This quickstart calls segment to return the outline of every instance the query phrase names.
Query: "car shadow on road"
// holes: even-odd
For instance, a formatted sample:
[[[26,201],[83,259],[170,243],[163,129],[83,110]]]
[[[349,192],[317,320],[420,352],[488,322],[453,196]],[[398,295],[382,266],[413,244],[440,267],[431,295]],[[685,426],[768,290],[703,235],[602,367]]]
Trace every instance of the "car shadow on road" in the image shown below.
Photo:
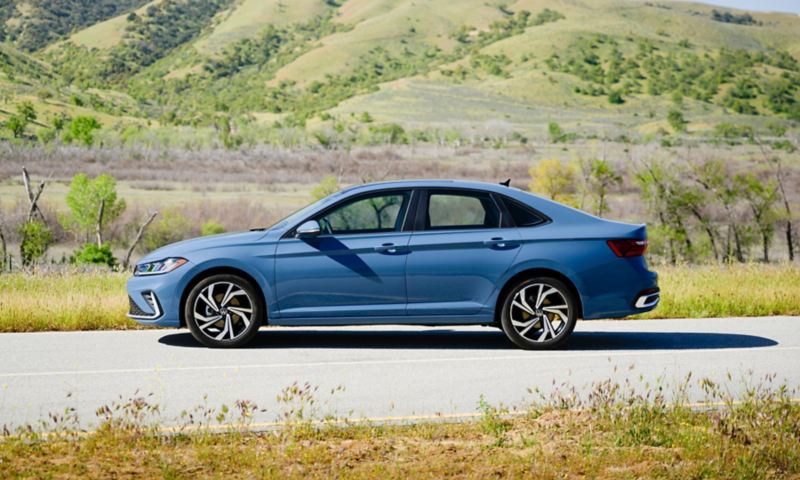
[[[338,349],[442,349],[465,350],[512,350],[517,348],[499,330],[489,329],[485,331],[461,331],[454,329],[436,329],[412,331],[330,330],[297,328],[276,330],[264,329],[246,348],[282,349],[303,348]],[[577,351],[618,350],[684,350],[750,348],[775,346],[778,342],[768,338],[750,335],[725,333],[669,332],[582,332],[573,333],[562,350]],[[162,344],[179,347],[202,347],[189,333],[169,333],[158,340]]]

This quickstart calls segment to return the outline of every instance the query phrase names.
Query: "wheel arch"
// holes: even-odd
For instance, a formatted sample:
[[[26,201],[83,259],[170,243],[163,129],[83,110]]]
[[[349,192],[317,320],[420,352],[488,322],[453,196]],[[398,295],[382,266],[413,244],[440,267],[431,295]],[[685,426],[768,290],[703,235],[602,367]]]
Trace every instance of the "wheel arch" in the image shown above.
[[[507,280],[497,295],[494,311],[494,322],[499,325],[502,305],[508,292],[519,282],[529,278],[540,277],[550,277],[562,281],[570,290],[576,302],[577,306],[576,318],[583,318],[583,303],[579,292],[574,282],[566,275],[554,269],[541,267],[536,267],[523,270],[515,274]]]
[[[185,304],[190,292],[200,281],[213,275],[222,274],[229,274],[239,276],[250,282],[261,294],[257,300],[261,302],[260,306],[264,312],[264,325],[268,324],[269,313],[266,305],[267,301],[265,293],[260,283],[249,273],[239,268],[228,266],[216,266],[197,272],[186,285],[181,293],[179,308],[179,327],[186,328],[185,313]]]

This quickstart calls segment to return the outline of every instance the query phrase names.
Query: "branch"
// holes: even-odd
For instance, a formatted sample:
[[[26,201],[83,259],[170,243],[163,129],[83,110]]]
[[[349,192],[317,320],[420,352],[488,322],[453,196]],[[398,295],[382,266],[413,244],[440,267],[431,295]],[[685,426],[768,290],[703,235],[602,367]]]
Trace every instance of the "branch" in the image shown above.
[[[147,226],[151,223],[158,214],[158,212],[153,212],[149,217],[140,227],[138,231],[136,236],[130,246],[123,261],[122,267],[124,271],[128,268],[131,255],[136,246],[141,239]]]

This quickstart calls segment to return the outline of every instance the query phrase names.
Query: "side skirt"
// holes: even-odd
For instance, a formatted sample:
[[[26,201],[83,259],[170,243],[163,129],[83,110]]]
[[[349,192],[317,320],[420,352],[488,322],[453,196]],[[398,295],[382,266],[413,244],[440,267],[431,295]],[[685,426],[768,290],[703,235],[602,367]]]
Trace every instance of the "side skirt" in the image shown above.
[[[430,326],[453,325],[481,325],[492,324],[494,320],[492,315],[479,314],[477,315],[439,315],[417,316],[370,316],[348,317],[310,318],[280,318],[267,320],[269,325],[282,326],[336,326],[359,325],[417,325]]]

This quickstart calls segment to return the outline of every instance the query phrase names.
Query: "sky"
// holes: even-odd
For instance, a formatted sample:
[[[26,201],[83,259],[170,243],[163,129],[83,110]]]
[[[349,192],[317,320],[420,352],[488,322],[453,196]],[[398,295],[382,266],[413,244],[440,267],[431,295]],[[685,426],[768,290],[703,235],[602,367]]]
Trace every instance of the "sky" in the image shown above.
[[[748,10],[761,11],[767,11],[790,12],[800,14],[800,0],[696,0],[702,3],[704,3]]]

